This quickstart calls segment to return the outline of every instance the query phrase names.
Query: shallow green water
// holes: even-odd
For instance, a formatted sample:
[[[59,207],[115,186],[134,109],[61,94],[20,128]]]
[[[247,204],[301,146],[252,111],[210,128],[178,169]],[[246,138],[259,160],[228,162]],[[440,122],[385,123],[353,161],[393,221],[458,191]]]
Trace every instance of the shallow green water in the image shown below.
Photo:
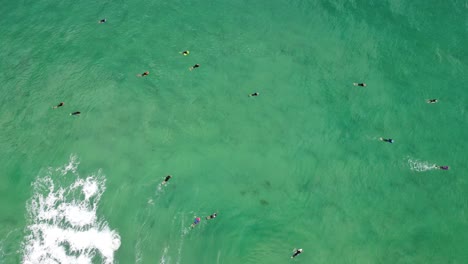
[[[102,170],[97,182],[105,184],[105,191],[97,202],[96,223],[105,223],[120,236],[120,247],[113,249],[115,263],[338,263],[466,263],[468,236],[466,158],[468,59],[467,5],[462,1],[223,1],[48,1],[3,2],[3,14],[0,18],[0,206],[0,263],[27,263],[30,228],[35,221],[59,225],[30,215],[34,195],[49,195],[45,188],[33,189],[45,178],[53,179],[56,187],[69,188],[77,176],[83,179]],[[76,173],[47,173],[47,167],[58,168],[69,163],[70,155],[80,161]],[[304,253],[293,260],[288,259],[294,247],[304,248]],[[157,189],[166,174],[174,175],[168,185]],[[188,229],[195,215],[203,218],[195,229]],[[451,166],[449,171],[433,170],[433,164]],[[90,247],[96,254],[95,263],[102,262],[101,250]],[[395,144],[382,143],[378,137],[393,137]],[[204,217],[218,211],[217,219],[205,221]],[[439,98],[439,104],[425,104],[428,98]],[[367,82],[366,88],[352,86],[352,82]],[[90,226],[78,228],[61,224],[79,233]],[[63,101],[66,105],[52,111],[51,106]],[[143,71],[151,71],[148,77],[136,78]],[[81,117],[68,116],[73,111],[82,111]],[[196,63],[202,66],[192,72],[187,69]],[[185,57],[178,53],[190,49],[190,55]],[[260,92],[259,97],[247,97],[252,92]],[[107,24],[95,23],[105,16]],[[100,240],[103,249],[113,248]],[[71,195],[63,200],[84,198]],[[84,253],[68,252],[73,257]]]

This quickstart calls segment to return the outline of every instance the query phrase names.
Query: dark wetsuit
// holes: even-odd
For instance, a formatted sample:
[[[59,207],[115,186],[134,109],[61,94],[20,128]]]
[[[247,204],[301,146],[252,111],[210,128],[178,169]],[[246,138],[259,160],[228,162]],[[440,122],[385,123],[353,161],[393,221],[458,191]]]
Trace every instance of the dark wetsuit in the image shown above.
[[[164,182],[168,182],[169,180],[169,179],[173,176],[169,175],[165,177]]]
[[[212,219],[216,217],[218,215],[215,213],[207,217],[205,218],[207,219]]]
[[[77,111],[70,114],[73,115],[78,115],[82,113],[78,111]]]
[[[194,64],[196,65],[192,66],[192,68],[196,68],[200,67],[200,64]]]
[[[292,256],[291,258],[295,258],[297,256],[302,253],[302,250],[296,250]]]
[[[383,139],[384,142],[392,143],[395,141],[392,139]]]
[[[365,87],[367,85],[364,83],[358,83],[358,87],[359,86]]]
[[[260,94],[256,92],[254,93],[253,93],[249,96],[258,96]]]

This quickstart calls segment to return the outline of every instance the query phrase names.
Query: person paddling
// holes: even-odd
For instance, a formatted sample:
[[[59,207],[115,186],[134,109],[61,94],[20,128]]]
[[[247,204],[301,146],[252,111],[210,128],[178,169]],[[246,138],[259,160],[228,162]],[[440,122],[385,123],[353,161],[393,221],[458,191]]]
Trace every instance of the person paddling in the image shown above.
[[[291,257],[291,258],[295,258],[296,257],[304,251],[301,249],[294,249],[294,251],[292,252],[294,252],[292,256]]]
[[[381,141],[389,143],[394,143],[394,140],[389,138],[390,139],[380,138]]]
[[[194,220],[194,221],[191,226],[191,228],[193,228],[198,224],[199,224],[201,220],[200,217],[196,217]]]
[[[206,217],[207,221],[208,220],[216,218],[217,214],[218,213],[215,213],[211,214],[212,215]]]
[[[162,183],[163,185],[167,183],[172,177],[171,175],[167,175]]]
[[[354,86],[358,86],[365,87],[368,85],[365,83],[353,83]]]
[[[55,109],[63,106],[64,104],[64,102],[59,103],[57,106],[55,106],[52,108]]]
[[[136,75],[139,77],[144,77],[149,75],[149,71],[145,71],[144,73]]]
[[[188,69],[191,71],[196,68],[200,67],[200,64],[196,64]]]

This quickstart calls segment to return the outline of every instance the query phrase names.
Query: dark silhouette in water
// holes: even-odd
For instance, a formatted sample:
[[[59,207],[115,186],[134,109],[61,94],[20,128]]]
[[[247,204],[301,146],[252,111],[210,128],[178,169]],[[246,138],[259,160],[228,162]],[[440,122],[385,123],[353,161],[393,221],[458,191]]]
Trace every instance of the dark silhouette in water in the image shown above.
[[[55,105],[53,108],[54,109],[58,108],[64,105],[64,103],[63,102],[59,103],[56,107]]]
[[[166,184],[172,177],[171,175],[167,175],[162,183],[162,184]]]
[[[149,75],[149,71],[145,71],[144,73],[136,75],[138,76],[136,77],[144,77]]]
[[[379,138],[381,139],[379,140],[390,143],[394,143],[394,140],[392,139]]]
[[[438,169],[445,170],[449,170],[449,166],[437,166]]]
[[[297,256],[302,253],[303,250],[302,249],[298,249],[296,250],[295,248],[293,255],[292,254],[291,258],[295,258]]]
[[[70,114],[71,115],[79,115],[82,113],[78,111],[77,111]]]
[[[211,214],[212,215],[206,217],[207,221],[208,220],[216,218],[217,214],[218,213],[215,213]]]
[[[439,101],[436,99],[430,99],[426,101],[427,103],[432,104],[436,103]]]
[[[196,64],[188,69],[191,71],[196,68],[200,67],[200,64]]]
[[[249,97],[252,97],[260,95],[258,94],[260,93],[256,92],[249,95]]]
[[[368,85],[365,83],[353,83],[354,86],[358,86],[365,87]]]

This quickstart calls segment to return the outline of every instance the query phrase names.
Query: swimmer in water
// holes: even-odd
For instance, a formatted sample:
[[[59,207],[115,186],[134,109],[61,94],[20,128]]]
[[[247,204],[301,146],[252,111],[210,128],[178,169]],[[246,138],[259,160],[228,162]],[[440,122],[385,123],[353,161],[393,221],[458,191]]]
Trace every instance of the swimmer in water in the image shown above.
[[[71,115],[79,115],[82,113],[78,111],[77,111],[70,114]]]
[[[190,54],[191,53],[187,50],[180,53],[185,56],[186,56]]]
[[[97,23],[106,23],[107,21],[105,18],[98,21],[100,22]]]
[[[215,213],[211,214],[212,215],[206,217],[207,221],[208,220],[216,218],[217,214],[218,213]]]
[[[191,226],[191,228],[193,228],[198,224],[199,224],[201,219],[199,218],[201,217],[196,217],[194,220],[194,221]]]
[[[163,185],[167,183],[172,177],[171,175],[167,175],[162,183]]]
[[[449,170],[449,166],[437,166],[438,169],[445,170]]]
[[[436,99],[430,99],[426,101],[427,103],[432,104],[436,103],[439,101]]]
[[[300,254],[301,254],[303,250],[301,249],[296,249],[298,250],[294,249],[294,252],[292,256],[290,257],[293,258],[294,258]]]
[[[53,108],[54,109],[58,108],[64,105],[64,103],[63,102],[59,103],[56,107],[55,105]]]
[[[368,85],[365,83],[353,83],[354,86],[358,86],[365,87]]]
[[[196,64],[188,69],[191,71],[196,68],[200,67],[200,64]]]
[[[138,74],[137,77],[144,77],[149,75],[149,71],[147,71],[141,74]]]
[[[260,93],[256,92],[248,95],[250,96],[248,97],[252,97],[260,95],[258,94]]]
[[[380,138],[380,140],[386,142],[390,143],[394,143],[394,140],[392,139],[388,139]]]

